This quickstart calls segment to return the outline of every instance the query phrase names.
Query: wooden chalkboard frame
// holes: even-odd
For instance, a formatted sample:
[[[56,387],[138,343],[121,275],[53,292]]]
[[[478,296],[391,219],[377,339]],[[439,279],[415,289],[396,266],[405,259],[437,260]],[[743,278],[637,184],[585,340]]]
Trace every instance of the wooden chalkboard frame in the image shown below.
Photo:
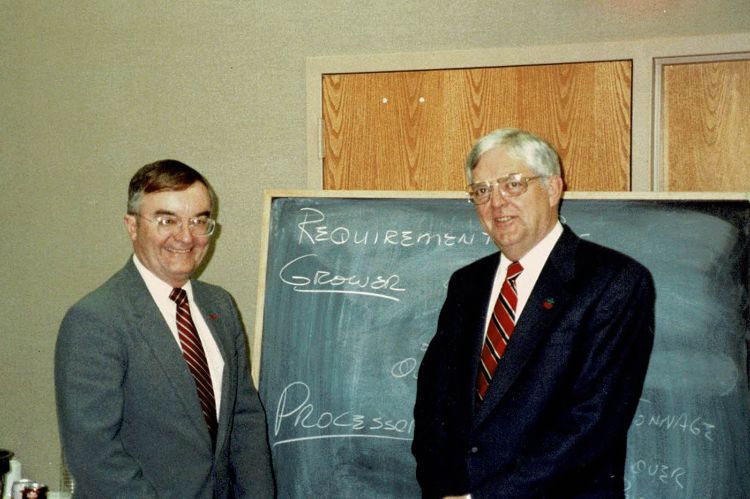
[[[732,333],[732,351],[742,356],[748,365],[743,367],[738,358],[732,365],[739,381],[741,377],[736,369],[747,368],[746,376],[734,393],[731,405],[722,405],[706,412],[718,425],[726,409],[730,410],[732,424],[715,427],[710,421],[701,421],[701,408],[713,407],[714,398],[708,398],[694,406],[690,405],[694,392],[683,392],[678,377],[674,377],[671,370],[678,365],[692,366],[692,360],[704,358],[703,348],[696,344],[678,357],[672,355],[667,363],[660,362],[657,380],[668,380],[664,386],[670,387],[665,391],[647,393],[645,389],[642,400],[646,404],[634,421],[634,427],[638,427],[638,446],[627,470],[634,481],[631,483],[626,475],[626,497],[637,497],[644,494],[641,490],[645,486],[647,495],[652,492],[645,480],[657,481],[672,480],[668,485],[686,489],[681,492],[690,494],[693,487],[707,490],[723,490],[721,483],[732,483],[731,475],[737,472],[738,463],[746,461],[736,457],[742,454],[749,444],[750,431],[745,434],[746,429],[750,429],[750,423],[744,424],[745,416],[750,413],[750,402],[746,404],[746,398],[741,391],[747,388],[747,378],[750,377],[750,362],[745,348],[747,348],[747,316],[738,317],[741,307],[743,314],[747,311],[748,267],[748,236],[745,224],[750,206],[750,193],[602,193],[602,192],[566,193],[563,199],[590,201],[599,208],[593,211],[588,203],[572,203],[567,214],[563,206],[563,216],[570,215],[568,223],[585,220],[592,225],[592,237],[597,236],[612,240],[613,247],[617,248],[617,244],[628,240],[626,251],[642,253],[640,248],[647,248],[648,258],[658,257],[656,261],[683,262],[691,264],[709,261],[708,259],[695,258],[695,253],[691,251],[676,254],[683,257],[673,256],[672,249],[682,245],[684,248],[714,248],[711,252],[715,256],[709,260],[715,262],[733,262],[740,266],[724,265],[724,268],[735,269],[730,280],[714,281],[708,283],[712,288],[726,282],[734,282],[741,293],[736,293],[733,300],[723,303],[726,295],[722,294],[722,302],[712,297],[717,296],[713,294],[705,302],[703,299],[695,302],[689,301],[693,311],[701,304],[713,307],[705,317],[713,317],[716,310],[720,315],[722,310],[734,323],[728,331]],[[297,245],[287,238],[296,225],[287,225],[289,213],[279,218],[284,211],[276,211],[274,207],[276,200],[283,200],[283,203],[279,205],[280,210],[285,206],[306,213],[312,206],[330,206],[333,212],[336,205],[346,208],[338,211],[339,217],[348,217],[365,206],[372,210],[373,205],[390,211],[390,203],[383,204],[382,201],[391,199],[404,201],[404,206],[431,206],[429,212],[432,210],[443,213],[440,220],[454,220],[452,215],[458,206],[459,212],[462,210],[460,200],[466,199],[464,192],[401,192],[401,191],[301,191],[270,190],[264,193],[263,232],[258,276],[258,306],[256,310],[255,337],[252,352],[253,378],[260,391],[269,397],[263,401],[270,403],[280,386],[276,386],[277,380],[292,380],[293,382],[284,389],[282,397],[286,397],[288,387],[307,386],[304,378],[286,378],[285,369],[294,369],[293,364],[274,364],[268,366],[270,373],[265,381],[261,377],[265,320],[269,320],[269,324],[284,324],[284,317],[295,317],[287,314],[272,314],[266,318],[266,295],[269,290],[272,302],[277,308],[269,308],[267,313],[292,310],[288,305],[299,306],[296,298],[291,302],[281,296],[273,283],[270,287],[266,280],[269,269],[287,268],[283,263],[299,259],[285,260],[289,256],[286,249]],[[359,445],[368,439],[358,438],[356,443],[341,449],[346,455],[338,464],[346,470],[342,476],[329,478],[325,484],[318,482],[317,478],[328,464],[319,460],[330,459],[340,448],[332,447],[338,444],[326,439],[348,437],[370,437],[360,433],[346,435],[319,436],[296,435],[275,432],[273,447],[281,453],[276,457],[284,472],[279,475],[295,476],[294,480],[284,482],[297,492],[287,491],[284,497],[296,497],[318,487],[318,492],[326,493],[330,491],[335,496],[335,492],[344,493],[350,477],[358,477],[354,482],[366,490],[372,485],[372,476],[361,477],[365,482],[360,482],[360,472],[369,473],[369,470],[377,469],[383,471],[383,475],[379,476],[380,484],[384,476],[408,476],[401,472],[409,463],[405,463],[395,471],[390,466],[393,463],[370,462],[375,448]],[[342,383],[351,391],[352,387],[363,387],[359,384],[349,384],[345,375],[337,376],[324,369],[319,372],[317,364],[311,364],[307,352],[315,350],[323,353],[321,360],[330,360],[325,358],[332,350],[346,353],[348,350],[339,351],[336,326],[334,329],[316,326],[315,333],[309,337],[305,334],[298,337],[281,334],[269,338],[274,352],[297,348],[294,345],[304,345],[293,361],[309,362],[301,366],[301,372],[309,372],[317,376],[317,381],[339,382],[335,387],[326,385],[323,386],[329,393],[338,393]],[[702,463],[713,455],[705,452],[714,452],[708,449],[718,449],[710,435],[712,429],[736,429],[722,435],[721,445],[725,446],[732,442],[725,441],[729,435],[738,439],[733,451],[721,452],[716,455],[717,460],[730,463],[718,474],[707,473],[706,478],[691,478],[692,473],[697,475],[696,462]],[[656,263],[656,269],[661,271],[662,283],[669,284],[670,292],[665,294],[684,300],[683,290],[687,289],[679,277],[685,275],[693,275],[693,270],[683,272],[683,267],[676,267],[672,264]],[[677,437],[677,447],[672,445],[672,435],[682,432],[687,438],[711,440],[711,442],[703,441],[699,448],[704,449],[683,455],[681,450],[685,445]],[[317,303],[303,305],[310,313],[303,317],[359,317],[359,315],[332,314]],[[726,229],[728,232],[739,234],[731,237],[735,249],[725,253],[724,244],[716,245],[714,242],[722,239],[714,236],[725,230],[725,225],[734,229]],[[662,453],[657,449],[669,448],[672,455],[663,457],[666,463],[674,459],[686,460],[687,468],[673,467],[656,461]],[[653,245],[632,246],[633,241],[640,241],[641,237],[634,239],[627,234],[657,234]],[[686,312],[682,305],[664,308],[667,311],[663,317],[669,320],[668,324],[672,324],[674,319],[680,319],[683,316],[670,311]],[[742,478],[731,486],[734,493],[738,490],[750,491],[750,479]],[[409,453],[400,447],[396,453],[389,453],[397,462],[407,458],[402,453]],[[282,415],[282,419],[288,415],[281,408],[281,397],[278,407],[268,407],[265,409]],[[349,356],[348,359],[379,359],[379,356],[355,354]],[[390,212],[386,218],[378,217],[377,220],[400,219],[400,210]],[[341,398],[341,401],[357,406],[359,395],[351,394],[354,398]],[[315,451],[310,450],[310,441],[327,442],[325,447],[315,447]],[[382,331],[402,332],[401,322],[396,327],[381,327]],[[384,391],[371,389],[359,390],[359,394],[380,394]],[[680,401],[676,404],[661,405],[658,401],[663,396],[669,401]],[[622,224],[623,231],[610,230],[610,223]],[[692,212],[695,208],[697,214],[685,219],[677,213]],[[424,266],[412,267],[418,269],[412,277],[422,280],[421,270]],[[330,341],[327,348],[325,346],[318,348],[318,344],[309,342],[313,337],[315,342]],[[651,442],[648,437],[654,436],[653,432],[660,431],[659,438]],[[713,369],[720,365],[708,360],[704,363]],[[400,340],[381,343],[382,345],[400,345]],[[661,234],[662,227],[671,235],[663,240]],[[683,243],[693,232],[696,237],[691,240],[692,244]],[[273,241],[277,250],[282,250],[273,254],[269,253]],[[639,222],[634,226],[630,221],[645,220],[650,223],[643,225]],[[666,336],[669,341],[677,340],[679,344],[682,337]],[[408,487],[394,490],[407,490],[410,497],[413,491],[410,484]],[[658,442],[665,439],[670,441],[668,448]],[[296,429],[300,419],[299,413],[292,425]],[[675,380],[680,387],[677,391],[671,391]],[[699,275],[702,277],[715,274],[705,274],[702,265]],[[435,308],[440,306],[431,294],[429,303],[435,301]],[[310,489],[299,488],[299,484],[309,484]],[[301,423],[304,428],[313,428],[314,426],[305,426],[305,415]],[[489,246],[484,249],[490,252],[493,247],[488,238]],[[643,443],[648,442],[648,448],[641,452]],[[461,214],[464,217],[473,210],[470,205],[466,207],[471,211]],[[664,276],[677,276],[676,284],[671,277],[664,279]],[[297,326],[281,330],[297,331]],[[705,230],[696,232],[695,227],[704,227]],[[279,225],[271,226],[272,217]],[[364,212],[368,214],[364,220],[369,220],[371,211]],[[702,210],[708,210],[711,216],[706,216]],[[311,392],[320,396],[320,389]],[[373,435],[372,438],[392,438]],[[677,329],[676,334],[681,335],[683,330]],[[348,412],[334,412],[333,414],[348,414]],[[702,329],[701,332],[713,331],[713,329]],[[290,447],[286,443],[299,442]],[[412,213],[411,209],[402,212],[406,214]],[[713,374],[700,379],[711,379]],[[289,430],[285,419],[284,430]],[[334,253],[337,262],[340,254]],[[296,448],[305,451],[298,454]],[[648,201],[657,201],[652,206]],[[674,329],[668,326],[663,331]],[[325,489],[333,484],[334,489]],[[395,438],[395,440],[406,440],[406,438]],[[298,475],[309,476],[309,480]],[[600,215],[599,209],[607,215]],[[286,284],[292,284],[282,277]],[[401,397],[409,394],[403,391]],[[460,224],[463,225],[465,218],[462,218]],[[300,331],[308,326],[303,324]],[[332,417],[330,412],[322,412]],[[691,410],[699,411],[692,415]],[[629,485],[634,489],[628,492]],[[379,420],[379,417],[367,421]],[[627,201],[634,201],[631,206]],[[338,489],[338,484],[345,488]],[[439,201],[446,200],[445,205]],[[683,225],[674,223],[682,221]],[[686,379],[697,379],[689,376]],[[702,285],[695,289],[703,289]],[[660,376],[668,372],[668,376]],[[312,413],[312,405],[308,405]],[[363,203],[355,202],[362,199]],[[400,402],[407,399],[399,398]],[[575,222],[572,225],[576,231]],[[447,260],[441,260],[444,265]],[[304,256],[317,256],[317,255],[304,255]],[[665,365],[667,370],[661,368]],[[738,337],[742,342],[737,342]]]

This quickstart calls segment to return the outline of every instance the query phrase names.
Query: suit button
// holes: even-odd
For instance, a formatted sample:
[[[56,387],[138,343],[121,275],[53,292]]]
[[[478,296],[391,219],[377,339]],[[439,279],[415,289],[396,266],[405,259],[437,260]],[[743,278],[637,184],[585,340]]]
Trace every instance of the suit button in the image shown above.
[[[474,454],[478,453],[479,452],[479,448],[477,446],[473,446],[470,450],[471,453]]]

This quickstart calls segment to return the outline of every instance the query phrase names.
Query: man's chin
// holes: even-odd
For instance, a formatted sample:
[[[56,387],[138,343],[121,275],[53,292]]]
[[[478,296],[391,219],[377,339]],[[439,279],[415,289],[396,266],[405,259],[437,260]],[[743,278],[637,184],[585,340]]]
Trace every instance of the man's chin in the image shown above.
[[[169,277],[171,282],[175,283],[180,282],[184,283],[188,281],[195,270],[195,266],[191,265],[187,266],[173,266],[169,267],[168,272]]]

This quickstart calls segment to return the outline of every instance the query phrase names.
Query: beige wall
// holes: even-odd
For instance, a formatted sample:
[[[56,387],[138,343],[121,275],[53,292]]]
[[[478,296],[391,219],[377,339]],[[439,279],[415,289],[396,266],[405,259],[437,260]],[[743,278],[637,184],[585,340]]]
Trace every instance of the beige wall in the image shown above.
[[[52,364],[55,333],[66,308],[124,264],[130,250],[122,224],[127,181],[136,168],[155,159],[174,157],[200,169],[212,181],[221,198],[222,235],[203,278],[222,285],[235,295],[251,333],[254,320],[260,229],[261,193],[264,188],[302,188],[306,186],[305,57],[440,51],[516,46],[632,40],[644,38],[750,32],[750,10],[746,0],[554,0],[490,2],[436,2],[429,0],[362,2],[339,0],[316,2],[280,0],[154,2],[150,0],[121,2],[69,0],[65,2],[0,0],[0,217],[2,221],[0,281],[0,446],[16,451],[28,477],[47,482],[57,490],[59,457],[53,389]],[[727,47],[728,51],[746,50],[750,47]]]

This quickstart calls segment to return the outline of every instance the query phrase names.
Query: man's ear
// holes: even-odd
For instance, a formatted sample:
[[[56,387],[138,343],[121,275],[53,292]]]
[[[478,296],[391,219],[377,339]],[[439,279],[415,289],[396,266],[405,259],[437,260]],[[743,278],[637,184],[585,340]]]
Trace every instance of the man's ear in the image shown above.
[[[137,237],[137,216],[132,214],[126,214],[124,217],[124,222],[131,241],[135,241]]]
[[[563,181],[561,176],[551,176],[546,179],[549,202],[550,207],[554,206],[559,205],[563,190]]]

